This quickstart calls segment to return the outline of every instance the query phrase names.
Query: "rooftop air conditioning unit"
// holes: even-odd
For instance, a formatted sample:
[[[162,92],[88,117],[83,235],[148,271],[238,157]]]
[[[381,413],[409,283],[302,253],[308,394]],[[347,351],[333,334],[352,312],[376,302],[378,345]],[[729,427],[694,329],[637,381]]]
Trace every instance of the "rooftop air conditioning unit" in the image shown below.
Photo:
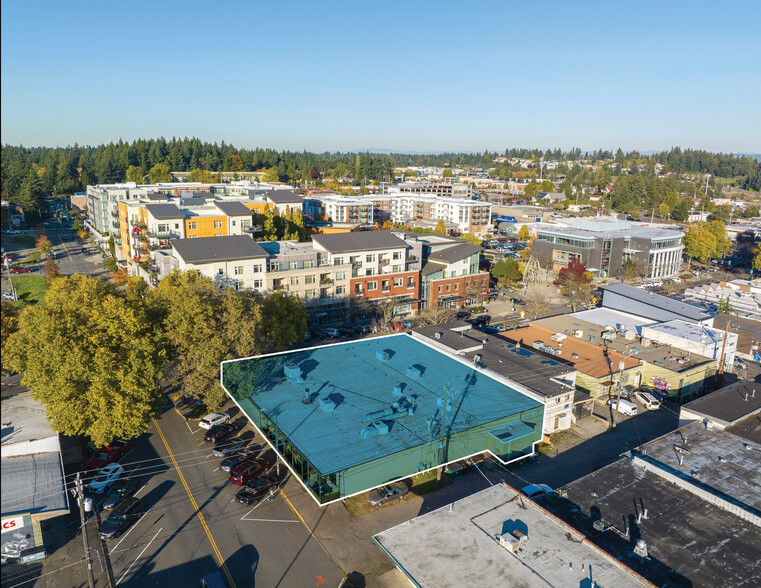
[[[573,336],[576,338],[580,338],[583,336],[583,332],[584,331],[576,329],[578,330],[573,331]]]
[[[615,332],[611,331],[604,331],[601,336],[602,340],[607,341],[611,341],[615,340]]]
[[[555,333],[555,334],[551,336],[551,340],[556,342],[560,342],[564,340],[566,337],[566,335],[562,333]]]
[[[442,338],[443,334],[442,332],[435,332],[434,334],[434,338],[435,340],[439,340]]]
[[[512,553],[516,553],[520,547],[520,540],[516,537],[510,533],[506,533],[498,536],[498,541],[501,546]]]
[[[642,338],[641,340],[641,344],[646,347],[648,347],[650,346],[652,342],[650,339],[646,338]]]
[[[376,352],[376,359],[381,360],[379,361],[387,362],[389,359],[389,354],[386,352],[380,350]]]
[[[626,330],[624,333],[624,338],[627,340],[635,340],[637,335],[635,331],[630,330]]]

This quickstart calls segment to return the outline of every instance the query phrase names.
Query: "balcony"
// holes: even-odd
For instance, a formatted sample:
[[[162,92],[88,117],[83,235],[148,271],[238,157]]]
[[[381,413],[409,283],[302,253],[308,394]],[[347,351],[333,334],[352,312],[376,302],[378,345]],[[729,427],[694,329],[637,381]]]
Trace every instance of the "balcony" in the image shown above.
[[[362,262],[360,261],[352,261],[351,264],[353,267],[358,268],[362,266]],[[338,265],[337,263],[336,265]]]
[[[112,217],[117,219],[119,218],[119,214],[118,209],[111,209],[110,212],[109,212]]]
[[[274,284],[273,286],[273,290],[276,291],[280,290],[281,291],[288,292],[290,287],[286,284]]]
[[[179,233],[172,231],[148,231],[147,236],[152,239],[174,239],[180,237]]]
[[[111,227],[116,230],[117,230],[121,227],[120,226],[119,222],[111,222]]]
[[[328,277],[321,278],[320,283],[320,284],[324,286],[327,285],[331,285],[334,283],[333,279],[332,279]]]
[[[388,265],[390,263],[388,259],[383,259],[382,257],[379,261],[379,265],[382,266]]]

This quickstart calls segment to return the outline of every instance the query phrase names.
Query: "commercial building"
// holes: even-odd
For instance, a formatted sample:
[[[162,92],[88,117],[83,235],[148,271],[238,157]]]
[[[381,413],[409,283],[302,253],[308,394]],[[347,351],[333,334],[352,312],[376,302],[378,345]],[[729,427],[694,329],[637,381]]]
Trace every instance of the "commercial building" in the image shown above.
[[[629,285],[616,283],[600,287],[603,292],[602,307],[640,316],[656,322],[663,322],[673,320],[678,320],[710,327],[713,323],[713,318],[711,314],[696,306],[678,301],[672,298],[637,288]]]
[[[582,533],[585,541],[595,545],[657,586],[682,586],[703,587],[756,585],[761,554],[761,481],[758,474],[761,469],[761,444],[716,427],[707,428],[702,422],[694,422],[632,450],[630,455],[560,488],[555,493],[536,499],[537,503]]]
[[[479,365],[406,334],[399,334],[223,362],[220,375],[222,386],[318,504],[322,505],[486,451],[507,462],[527,455],[542,436],[544,405],[534,392]]]
[[[761,383],[745,381],[739,381],[734,383],[684,405],[680,408],[680,426],[693,421],[697,421],[708,427],[722,429],[730,428],[755,415],[761,415]]]
[[[688,354],[695,354],[703,358],[710,358],[716,363],[717,368],[723,357],[725,370],[732,366],[737,348],[738,335],[716,329],[699,324],[690,323],[682,320],[673,320],[641,327],[641,334],[643,342],[648,341],[652,344],[666,345],[679,350]]]
[[[515,381],[536,393],[545,405],[543,428],[544,435],[570,428],[578,418],[587,415],[577,411],[575,383],[577,371],[571,363],[559,358],[549,357],[540,352],[516,345],[497,336],[490,335],[473,328],[471,324],[463,321],[418,328],[412,331],[412,337],[425,339],[428,344],[465,358],[483,368]]]
[[[624,221],[592,219],[570,219],[570,225],[543,226],[537,233],[537,237],[533,245],[533,255],[552,264],[554,271],[558,271],[569,264],[572,259],[579,259],[589,270],[601,278],[620,277],[624,265],[631,259],[648,278],[669,277],[679,273],[682,256],[684,232],[679,231],[641,226]]]
[[[714,328],[721,330],[728,328],[728,331],[738,336],[737,347],[735,355],[751,361],[757,362],[761,361],[761,321],[720,313],[714,317],[713,324]]]
[[[761,280],[733,280],[729,282],[724,281],[717,283],[707,284],[686,289],[683,294],[685,300],[715,310],[723,303],[729,305],[732,314],[742,318],[750,319],[756,322],[761,321]]]
[[[444,586],[514,586],[544,588],[548,586],[599,586],[622,587],[655,586],[613,557],[589,543],[581,533],[549,513],[536,502],[527,498],[506,483],[500,483],[377,534],[372,538],[416,588],[438,588]]]

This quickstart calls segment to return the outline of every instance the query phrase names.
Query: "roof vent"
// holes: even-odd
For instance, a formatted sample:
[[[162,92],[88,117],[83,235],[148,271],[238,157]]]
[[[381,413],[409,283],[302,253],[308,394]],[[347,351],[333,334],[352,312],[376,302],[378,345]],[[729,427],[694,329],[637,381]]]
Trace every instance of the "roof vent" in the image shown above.
[[[578,359],[579,357],[579,355],[575,353],[573,353],[572,356],[573,359]]]
[[[605,525],[602,520],[595,520],[593,523],[593,529],[597,532],[601,532],[605,531]]]
[[[401,396],[402,394],[402,389],[400,384],[396,384],[398,385],[395,385],[392,391],[392,394],[396,396]]]
[[[379,361],[387,362],[389,359],[389,355],[386,351],[378,350],[380,351],[376,351],[376,359],[381,360]]]
[[[324,412],[329,413],[334,411],[337,405],[330,397],[320,399],[320,409]]]
[[[443,334],[442,332],[435,332],[434,334],[434,338],[435,340],[439,340],[442,338]]]
[[[365,423],[378,420],[378,419],[392,415],[394,413],[394,409],[392,407],[388,407],[388,408],[377,411],[372,412],[365,415],[361,418],[360,422],[364,424]]]
[[[284,369],[284,373],[288,381],[292,383],[299,383],[304,381],[301,375],[301,369],[298,365],[291,363],[286,363],[283,368]]]
[[[388,424],[383,421],[376,421],[365,427],[360,431],[360,435],[365,439],[373,437],[379,435],[384,435],[388,434],[390,429]]]
[[[480,354],[476,354],[473,358],[473,363],[478,364],[480,363],[482,359],[482,355]]]
[[[643,559],[648,557],[648,553],[646,541],[642,539],[638,539],[633,550],[634,554],[638,556]]]
[[[421,370],[414,366],[411,366],[407,368],[407,375],[412,378],[419,379],[422,375]]]

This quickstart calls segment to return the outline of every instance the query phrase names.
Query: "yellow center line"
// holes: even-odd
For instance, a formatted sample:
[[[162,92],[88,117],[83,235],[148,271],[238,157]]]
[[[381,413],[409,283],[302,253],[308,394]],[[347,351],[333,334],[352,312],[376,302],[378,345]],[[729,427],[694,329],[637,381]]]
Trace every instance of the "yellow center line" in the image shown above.
[[[231,588],[236,588],[236,585],[214,540],[212,536],[205,520],[194,498],[175,458],[162,431],[155,419],[154,424],[182,483],[201,523],[211,544],[212,548],[218,559],[219,563],[227,578]]]

